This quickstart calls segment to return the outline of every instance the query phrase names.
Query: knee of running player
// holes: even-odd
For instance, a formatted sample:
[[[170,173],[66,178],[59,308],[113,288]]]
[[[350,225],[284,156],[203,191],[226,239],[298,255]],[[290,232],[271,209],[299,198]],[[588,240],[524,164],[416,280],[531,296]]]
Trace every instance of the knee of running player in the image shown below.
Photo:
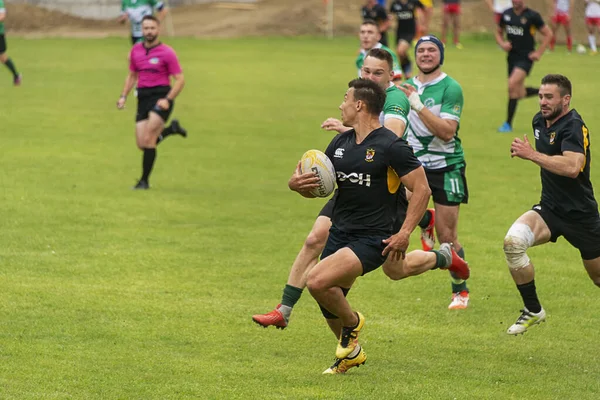
[[[330,286],[331,288],[330,282],[327,281],[317,268],[312,268],[308,273],[306,277],[306,286],[311,294],[318,293],[328,289]]]
[[[510,270],[518,270],[526,267],[530,264],[530,260],[526,253],[527,249],[533,245],[534,241],[534,235],[531,229],[527,224],[516,222],[510,228],[504,239],[504,251],[507,263]]]

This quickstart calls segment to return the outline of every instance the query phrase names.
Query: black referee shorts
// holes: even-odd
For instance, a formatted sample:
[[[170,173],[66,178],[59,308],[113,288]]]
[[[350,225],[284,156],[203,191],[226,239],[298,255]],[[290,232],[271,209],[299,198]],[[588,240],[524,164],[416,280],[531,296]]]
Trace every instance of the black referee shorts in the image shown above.
[[[2,54],[6,52],[7,48],[5,36],[4,34],[0,34],[0,54]]]
[[[508,67],[508,76],[510,77],[511,73],[515,68],[519,68],[525,71],[528,77],[533,66],[533,62],[526,56],[509,55],[507,59]]]
[[[397,31],[396,36],[396,45],[398,45],[401,40],[406,42],[410,45],[415,37],[415,33],[413,32],[409,32]]]
[[[548,207],[537,204],[532,209],[540,215],[548,227],[551,233],[550,241],[555,242],[561,235],[573,246],[578,249],[583,260],[591,260],[600,257],[600,216],[596,215],[582,220],[573,220],[558,214]]]
[[[170,106],[168,110],[163,110],[156,106],[158,100],[166,97],[171,88],[168,86],[157,86],[159,87],[145,88],[138,89],[138,104],[136,116],[136,123],[149,118],[149,113],[152,112],[158,114],[166,123],[173,110],[174,106],[174,102],[170,100]]]

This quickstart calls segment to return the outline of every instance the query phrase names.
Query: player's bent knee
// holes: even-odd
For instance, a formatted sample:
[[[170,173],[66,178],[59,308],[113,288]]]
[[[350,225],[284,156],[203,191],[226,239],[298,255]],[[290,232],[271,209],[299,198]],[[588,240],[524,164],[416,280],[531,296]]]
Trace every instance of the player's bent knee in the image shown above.
[[[306,286],[311,293],[318,292],[323,290],[326,289],[326,284],[324,280],[320,277],[318,272],[317,271],[316,273],[314,269],[307,274]]]
[[[533,245],[534,241],[534,235],[531,229],[527,224],[520,223],[516,223],[512,225],[504,239],[504,252],[509,269],[514,270],[522,269],[530,264],[530,260],[526,253],[527,249]]]

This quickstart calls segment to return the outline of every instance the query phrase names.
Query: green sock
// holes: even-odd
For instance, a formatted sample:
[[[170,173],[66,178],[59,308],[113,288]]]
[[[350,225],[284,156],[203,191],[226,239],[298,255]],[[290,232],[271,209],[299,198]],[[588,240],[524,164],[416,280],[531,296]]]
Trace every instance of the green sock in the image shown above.
[[[452,281],[451,286],[452,284],[452,293],[458,293],[464,291],[468,292],[468,289],[465,280],[459,279],[454,278],[454,277],[451,272]],[[463,259],[465,259],[465,255],[464,248],[462,248],[456,253]]]
[[[431,218],[431,212],[428,210],[426,210],[426,211],[422,218],[420,222],[418,223],[419,227],[424,229],[427,228],[430,222]]]
[[[292,286],[286,284],[283,293],[281,304],[288,307],[293,308],[302,295],[303,289]]]
[[[446,263],[446,259],[439,251],[435,250],[431,250],[436,256],[436,263],[434,267],[431,269],[444,268],[447,266]]]

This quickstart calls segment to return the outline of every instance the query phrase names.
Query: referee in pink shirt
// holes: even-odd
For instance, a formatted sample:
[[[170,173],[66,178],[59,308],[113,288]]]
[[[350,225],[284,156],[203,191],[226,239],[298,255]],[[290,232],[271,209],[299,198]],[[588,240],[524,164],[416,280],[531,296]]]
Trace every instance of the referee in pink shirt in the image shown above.
[[[163,139],[172,134],[178,134],[186,137],[187,133],[179,124],[177,120],[173,120],[170,126],[164,127],[174,107],[174,100],[184,87],[184,76],[175,52],[172,48],[159,42],[159,20],[151,15],[146,15],[142,21],[143,42],[135,44],[131,50],[129,72],[121,95],[117,103],[117,109],[124,109],[127,96],[137,81],[138,103],[136,118],[136,142],[139,149],[143,151],[143,169],[142,176],[133,189],[149,189],[149,179],[156,157],[156,147]],[[169,83],[172,75],[174,82],[173,87]]]

